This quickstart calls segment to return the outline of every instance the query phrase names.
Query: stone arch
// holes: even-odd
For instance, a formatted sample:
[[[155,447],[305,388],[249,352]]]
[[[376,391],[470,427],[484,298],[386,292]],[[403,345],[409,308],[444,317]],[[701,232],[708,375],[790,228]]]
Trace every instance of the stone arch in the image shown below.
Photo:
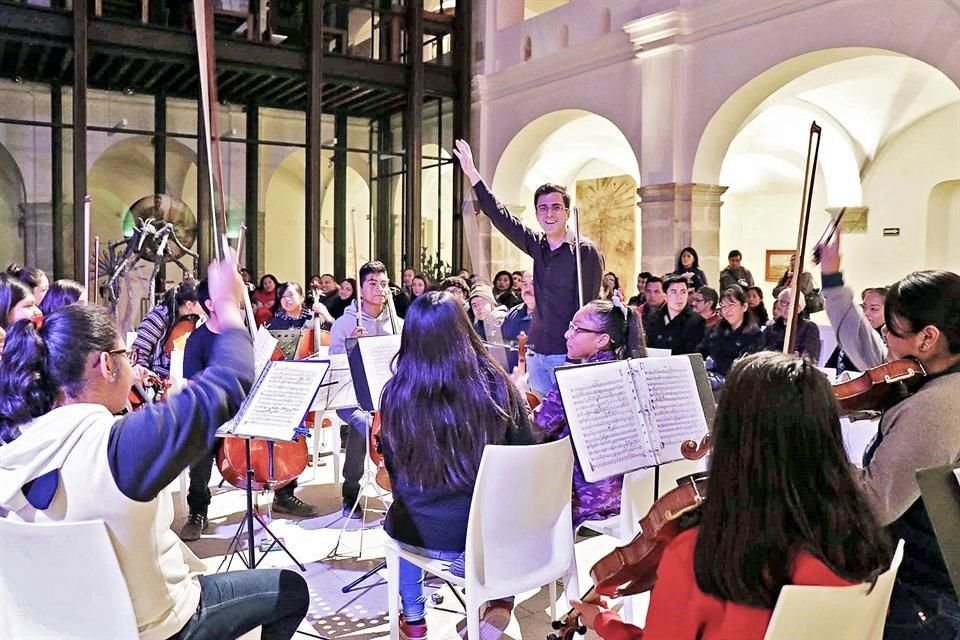
[[[24,262],[25,248],[24,227],[22,222],[24,213],[23,208],[26,204],[27,198],[22,173],[13,156],[4,146],[0,143],[0,254],[3,258],[4,264],[11,261]]]
[[[926,253],[925,267],[945,269],[960,273],[960,179],[939,182],[930,192],[927,216]]]

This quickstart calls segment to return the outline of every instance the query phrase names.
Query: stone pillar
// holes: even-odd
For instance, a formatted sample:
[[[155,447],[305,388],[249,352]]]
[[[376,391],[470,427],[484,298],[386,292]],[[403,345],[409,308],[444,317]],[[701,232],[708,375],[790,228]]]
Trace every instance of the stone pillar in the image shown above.
[[[24,254],[23,260],[24,264],[39,268],[50,274],[52,280],[55,273],[54,266],[54,258],[53,208],[51,202],[32,202],[24,204],[23,213]],[[64,250],[72,255],[71,247],[69,242],[65,242]],[[73,234],[67,234],[64,238],[71,238]],[[69,217],[66,221],[73,222]]]
[[[700,268],[704,270],[711,285],[716,285],[719,277],[719,239],[721,196],[728,188],[723,186],[691,183],[686,184],[669,183],[643,186],[637,190],[641,200],[642,250],[641,269],[659,275],[674,271],[678,251],[685,246],[691,246],[698,252]]]

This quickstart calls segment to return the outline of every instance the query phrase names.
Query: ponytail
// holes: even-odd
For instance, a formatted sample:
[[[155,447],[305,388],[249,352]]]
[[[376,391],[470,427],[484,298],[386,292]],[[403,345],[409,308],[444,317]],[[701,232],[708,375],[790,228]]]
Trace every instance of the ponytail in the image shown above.
[[[602,300],[595,300],[586,305],[597,319],[604,333],[608,335],[610,342],[610,350],[620,359],[646,357],[645,339],[641,323],[635,310],[624,304],[615,296],[614,301]]]
[[[68,397],[76,397],[82,391],[85,381],[87,359],[91,352],[112,351],[120,341],[120,336],[112,317],[104,308],[91,306],[69,305],[45,318],[42,327],[39,331],[31,321],[23,320],[14,323],[7,332],[3,355],[0,361],[0,442],[10,442],[19,435],[21,425],[50,411],[61,393]]]

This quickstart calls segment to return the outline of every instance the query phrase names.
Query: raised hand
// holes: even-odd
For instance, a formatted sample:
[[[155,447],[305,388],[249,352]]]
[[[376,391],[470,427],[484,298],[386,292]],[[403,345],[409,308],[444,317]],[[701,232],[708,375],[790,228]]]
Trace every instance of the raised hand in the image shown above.
[[[840,241],[841,232],[838,227],[836,232],[830,240],[823,244],[818,245],[817,252],[822,273],[826,274],[831,273],[838,273],[841,268]]]
[[[470,182],[472,187],[481,181],[481,177],[475,166],[471,148],[465,140],[457,139],[453,151],[454,156],[458,159],[462,170]]]

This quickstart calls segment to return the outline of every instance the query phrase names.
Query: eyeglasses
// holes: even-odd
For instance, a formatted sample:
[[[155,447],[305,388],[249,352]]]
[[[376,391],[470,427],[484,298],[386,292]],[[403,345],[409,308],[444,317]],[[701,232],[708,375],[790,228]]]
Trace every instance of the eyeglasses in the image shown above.
[[[549,212],[556,213],[560,213],[566,211],[566,207],[561,204],[554,204],[552,205],[538,205],[536,208],[537,213],[544,214]]]
[[[288,300],[293,300],[298,298],[299,296],[300,295],[295,292],[290,292],[292,293],[287,293],[282,296],[281,299]]]
[[[600,334],[605,332],[602,331],[581,327],[572,322],[570,322],[568,326],[568,331],[572,331],[576,334],[583,333],[587,333]]]

